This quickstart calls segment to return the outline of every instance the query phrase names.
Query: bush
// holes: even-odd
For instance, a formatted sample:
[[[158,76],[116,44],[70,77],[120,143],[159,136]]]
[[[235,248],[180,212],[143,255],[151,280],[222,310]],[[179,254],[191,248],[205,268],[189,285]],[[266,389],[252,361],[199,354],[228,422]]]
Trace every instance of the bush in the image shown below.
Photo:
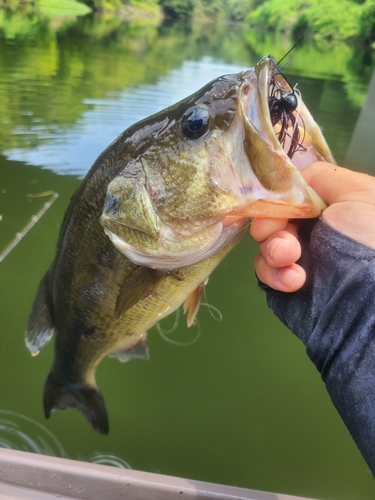
[[[375,0],[366,0],[365,4],[361,5],[351,0],[326,0],[323,2],[320,0],[266,0],[266,1],[251,13],[250,13],[246,19],[250,24],[261,24],[280,31],[295,32],[307,32],[317,38],[346,39],[354,37],[358,34],[358,24],[361,13],[366,3],[370,2],[374,3]]]
[[[166,16],[174,18],[188,18],[192,16],[194,8],[194,4],[193,0],[159,0],[159,3],[163,10]]]
[[[362,40],[366,43],[370,43],[375,41],[375,0],[366,0],[362,6],[362,11],[361,15],[359,19],[359,35]]]

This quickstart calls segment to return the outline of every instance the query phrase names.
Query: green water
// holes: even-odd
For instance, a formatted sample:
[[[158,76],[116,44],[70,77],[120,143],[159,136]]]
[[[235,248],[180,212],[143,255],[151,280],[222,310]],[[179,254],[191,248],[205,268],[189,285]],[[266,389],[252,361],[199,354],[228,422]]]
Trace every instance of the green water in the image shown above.
[[[187,330],[182,317],[175,332],[169,336],[173,341],[188,343],[201,333],[193,345],[177,346],[164,340],[155,328],[149,332],[150,361],[135,360],[124,365],[113,359],[104,360],[97,371],[97,382],[105,397],[110,419],[110,434],[102,437],[93,431],[78,410],[56,412],[45,422],[42,409],[43,384],[52,362],[52,343],[37,358],[32,358],[24,345],[24,330],[38,283],[53,258],[58,232],[69,199],[96,156],[127,126],[191,93],[212,78],[252,66],[269,51],[279,59],[294,43],[287,38],[242,31],[241,26],[162,24],[149,20],[125,24],[115,17],[50,20],[0,12],[0,120],[0,253],[50,198],[27,196],[52,190],[60,196],[0,265],[1,370],[0,385],[0,445],[131,467],[137,469],[238,486],[326,499],[374,499],[375,491],[373,479],[329,399],[317,371],[306,356],[303,345],[271,315],[256,284],[252,262],[256,248],[248,236],[211,275],[205,300],[221,311],[221,321],[203,305],[199,313],[199,327]],[[307,41],[296,48],[286,71],[292,82],[296,83],[340,163],[344,158],[374,64],[372,57],[346,45],[314,44]],[[163,321],[162,327],[167,331],[175,321],[174,316]]]

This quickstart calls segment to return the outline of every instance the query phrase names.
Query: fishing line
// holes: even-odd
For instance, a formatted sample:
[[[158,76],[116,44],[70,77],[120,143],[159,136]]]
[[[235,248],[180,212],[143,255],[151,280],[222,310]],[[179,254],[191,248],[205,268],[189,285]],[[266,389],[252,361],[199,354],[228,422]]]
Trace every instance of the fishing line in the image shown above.
[[[209,310],[211,317],[216,321],[222,321],[223,317],[223,316],[220,310],[214,306],[206,302],[202,302],[200,305],[202,306],[206,306]],[[216,316],[215,314],[216,312]]]
[[[158,323],[156,325],[157,330],[160,336],[167,342],[173,345],[181,347],[186,347],[192,345],[197,342],[201,335],[201,327],[198,318],[195,318],[194,323],[197,327],[197,335],[195,336],[193,340],[186,342],[179,342],[171,339],[167,337]]]
[[[278,67],[281,62],[282,61],[286,58],[288,54],[290,54],[291,51],[305,38],[305,36],[302,36],[292,47],[276,64]]]
[[[168,330],[164,330],[160,325],[160,323],[156,323],[158,324],[156,325],[160,334],[160,330],[164,335],[168,335],[174,333],[179,323],[181,312],[179,307],[175,312],[175,319],[174,323],[170,329]]]
[[[294,93],[298,95],[297,103],[298,101],[298,106],[296,110],[295,111],[297,116],[293,127],[292,138],[294,137],[294,134],[298,126],[298,120],[300,119],[302,123],[303,127],[303,133],[304,131],[303,137],[301,142],[300,140],[296,150],[297,151],[299,150],[298,147],[303,148],[301,149],[306,150],[303,145],[304,140],[306,135],[306,131],[303,118],[300,113],[301,103],[301,99],[302,99],[300,90],[296,88],[298,84],[297,82],[293,89]]]
[[[178,326],[181,314],[180,307],[175,312],[175,320],[171,328],[167,330],[163,329],[159,322],[155,325],[158,332],[161,337],[164,340],[169,343],[180,347],[184,347],[189,346],[197,342],[201,335],[201,326],[197,316],[192,324],[197,326],[198,330],[196,337],[192,340],[188,342],[179,342],[171,339],[166,336],[175,332]],[[215,321],[222,321],[223,316],[219,309],[212,305],[207,302],[206,287],[204,287],[203,293],[205,301],[199,305],[205,306],[208,308],[211,316]],[[253,217],[250,217],[249,219],[241,230],[244,231],[250,227]],[[228,244],[237,234],[236,232],[228,241]],[[207,271],[210,264],[208,261],[207,266]],[[205,284],[207,284],[208,278]]]
[[[200,306],[205,306],[207,307],[212,318],[216,321],[221,321],[223,318],[223,316],[219,309],[214,306],[209,304],[207,300],[206,287],[207,286],[205,286],[203,292],[203,297],[204,295],[205,302],[201,302]],[[205,284],[206,285],[208,281],[208,277],[205,283]],[[218,314],[217,315],[216,317],[214,313]]]

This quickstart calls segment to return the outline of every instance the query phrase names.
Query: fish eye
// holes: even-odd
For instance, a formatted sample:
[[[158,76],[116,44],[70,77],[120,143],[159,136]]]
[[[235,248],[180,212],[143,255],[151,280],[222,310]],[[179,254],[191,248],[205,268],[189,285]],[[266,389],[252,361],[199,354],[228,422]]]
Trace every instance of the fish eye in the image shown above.
[[[196,139],[202,137],[208,130],[210,126],[210,114],[208,110],[203,107],[198,106],[188,110],[183,116],[181,122],[181,127],[183,134],[187,137],[192,139]]]

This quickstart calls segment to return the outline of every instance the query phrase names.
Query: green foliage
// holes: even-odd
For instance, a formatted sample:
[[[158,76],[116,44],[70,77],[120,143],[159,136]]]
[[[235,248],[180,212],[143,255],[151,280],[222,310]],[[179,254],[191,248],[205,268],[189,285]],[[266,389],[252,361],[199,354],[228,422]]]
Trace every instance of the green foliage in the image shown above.
[[[90,7],[78,1],[72,0],[35,0],[35,5],[40,13],[45,15],[48,17],[56,17],[75,16],[86,15],[91,11]]]
[[[243,21],[251,10],[255,5],[255,0],[228,0],[227,4],[228,6],[228,16],[229,20],[238,22]]]
[[[147,15],[149,14],[158,15],[159,11],[158,0],[80,0],[91,7],[94,11],[105,11],[109,12],[114,11],[122,11],[131,16],[144,14]]]
[[[366,0],[362,6],[362,11],[361,15],[359,19],[359,35],[362,40],[367,43],[375,41],[375,0]]]
[[[90,7],[79,1],[73,0],[3,0],[1,3],[6,10],[23,14],[28,14],[33,13],[41,17],[66,17],[86,15],[91,11]]]
[[[204,19],[204,18],[217,21],[223,21],[228,19],[229,10],[228,9],[229,6],[227,0],[197,0],[195,6],[194,17],[200,19]]]
[[[121,0],[80,0],[82,1],[91,8],[96,11],[101,10],[113,11],[118,10],[121,8],[122,4],[121,5]]]
[[[243,21],[252,8],[258,0],[158,0],[166,16],[173,18],[193,18],[200,19],[205,18],[217,21],[234,21],[236,22]]]
[[[4,10],[0,10],[0,36],[8,40],[31,38],[42,33],[46,27],[47,21],[40,22],[40,20],[36,14],[25,15],[16,12],[12,13],[3,9]]]
[[[370,38],[374,36],[373,30],[375,15],[374,0],[366,0],[362,5],[353,0],[311,0],[267,0],[247,16],[246,21],[251,25],[261,25],[274,29],[291,33],[308,33],[317,38],[339,39],[343,40],[352,39],[356,37],[364,37],[366,33]]]
[[[194,0],[160,0],[159,3],[163,10],[166,16],[173,18],[189,18],[192,16],[194,9]]]
[[[254,10],[255,11],[250,12],[246,18],[247,23],[252,26],[266,26],[274,29],[278,31],[287,31],[297,18],[300,9],[303,2],[303,0],[267,0]]]
[[[48,17],[63,17],[84,15],[88,14],[91,10],[100,11],[122,11],[133,17],[137,14],[154,15],[160,15],[159,0],[0,0],[0,4],[10,11],[20,10],[27,13],[34,9],[40,15],[44,15]]]
[[[0,9],[0,37],[7,40],[39,39],[42,43],[51,38],[51,31],[50,27],[52,23],[56,29],[61,30],[75,22],[75,17],[65,13],[70,11],[58,11],[58,13],[52,9],[50,11],[38,10],[33,5],[29,5],[21,11],[17,8],[13,10],[9,9]],[[82,7],[88,9],[87,5]]]
[[[356,35],[359,16],[362,8],[357,4],[350,0],[325,0],[325,3],[318,0],[310,0],[310,5],[304,9],[302,6],[301,13],[298,19],[293,26],[293,30],[297,31],[302,29],[306,29],[317,37],[333,39],[347,39],[352,38]]]
[[[194,17],[201,19],[206,18],[212,20],[224,22],[227,21],[243,21],[251,9],[254,4],[254,0],[196,0],[194,12]]]
[[[157,0],[127,0],[127,3],[132,7],[139,10],[141,12],[148,14],[160,15],[159,1]],[[125,0],[123,0],[122,3],[123,5],[125,2]],[[122,1],[120,0],[115,0],[120,2]]]

